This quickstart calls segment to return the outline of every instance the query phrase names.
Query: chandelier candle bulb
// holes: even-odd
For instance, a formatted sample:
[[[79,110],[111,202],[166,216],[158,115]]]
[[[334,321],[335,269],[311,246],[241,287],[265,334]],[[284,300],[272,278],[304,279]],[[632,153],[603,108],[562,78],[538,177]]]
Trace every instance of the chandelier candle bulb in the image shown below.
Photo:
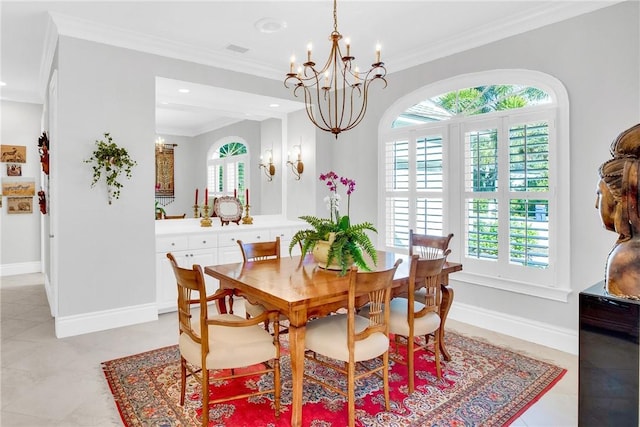
[[[381,45],[378,43],[376,46],[376,64],[379,64],[381,61]]]
[[[345,39],[346,51],[346,56],[349,57],[350,55],[350,39],[348,38]]]
[[[311,59],[312,45],[310,42],[307,46],[307,62],[311,63],[312,62]]]
[[[290,64],[290,73],[292,74],[296,74],[294,73],[295,65],[295,56],[292,55],[291,57]]]

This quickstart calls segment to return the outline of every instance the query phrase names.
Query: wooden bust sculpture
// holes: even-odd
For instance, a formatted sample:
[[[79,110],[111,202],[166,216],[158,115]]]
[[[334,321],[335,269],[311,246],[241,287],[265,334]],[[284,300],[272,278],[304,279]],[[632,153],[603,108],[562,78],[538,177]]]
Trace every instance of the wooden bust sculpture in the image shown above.
[[[620,134],[612,144],[610,150],[613,158],[602,164],[599,169],[600,179],[597,190],[598,198],[596,207],[600,210],[601,217],[604,227],[608,230],[618,233],[618,238],[608,257],[605,278],[605,288],[608,293],[620,297],[640,300],[640,219],[638,203],[638,183],[640,164],[640,123]]]

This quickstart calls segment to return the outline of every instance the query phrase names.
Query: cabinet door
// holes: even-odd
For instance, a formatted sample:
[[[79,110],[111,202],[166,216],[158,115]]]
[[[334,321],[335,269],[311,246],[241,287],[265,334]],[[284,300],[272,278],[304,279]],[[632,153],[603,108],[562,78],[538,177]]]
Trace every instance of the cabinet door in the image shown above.
[[[250,243],[263,241],[267,241],[271,238],[268,230],[256,230],[254,231],[246,231],[230,232],[219,235],[218,240],[218,264],[238,263],[243,261],[242,254],[237,241],[241,240],[246,243]]]
[[[156,297],[159,313],[174,311],[177,309],[177,287],[175,277],[169,261],[165,253],[158,253],[156,256],[156,273],[157,293]],[[172,252],[178,265],[183,268],[191,269],[194,264],[199,264],[203,268],[208,265],[212,265],[216,264],[216,253],[212,248],[207,250],[191,250]],[[208,294],[215,292],[219,287],[218,281],[205,274],[205,283]]]

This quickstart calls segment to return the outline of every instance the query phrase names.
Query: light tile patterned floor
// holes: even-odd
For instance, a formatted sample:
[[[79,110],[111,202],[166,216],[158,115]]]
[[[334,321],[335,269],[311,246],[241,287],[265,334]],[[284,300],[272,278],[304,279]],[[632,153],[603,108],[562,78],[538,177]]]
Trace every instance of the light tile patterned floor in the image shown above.
[[[162,314],[158,321],[94,333],[60,339],[55,338],[54,327],[40,274],[2,277],[0,292],[0,343],[1,381],[0,400],[1,404],[0,423],[1,427],[42,426],[55,427],[122,426],[116,407],[100,367],[101,362],[176,343],[177,319],[175,313]],[[508,347],[540,359],[546,360],[568,369],[565,377],[539,401],[511,425],[518,427],[577,427],[577,384],[578,362],[575,356],[450,320],[446,327],[466,335],[485,338],[498,345]]]

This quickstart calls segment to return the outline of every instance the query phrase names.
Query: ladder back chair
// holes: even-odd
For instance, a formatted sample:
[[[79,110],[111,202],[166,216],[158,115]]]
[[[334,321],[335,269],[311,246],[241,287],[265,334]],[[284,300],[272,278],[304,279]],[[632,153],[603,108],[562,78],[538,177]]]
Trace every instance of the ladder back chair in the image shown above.
[[[439,330],[441,323],[440,313],[441,289],[440,276],[446,258],[423,259],[414,253],[410,260],[409,286],[407,298],[399,297],[392,300],[390,304],[390,332],[394,335],[395,351],[392,355],[393,360],[408,365],[408,380],[409,394],[415,390],[415,353],[418,349],[426,351],[430,333],[434,336],[434,352],[437,377],[442,378]],[[418,287],[424,287],[426,291],[426,298],[424,302],[416,301],[415,292]],[[398,348],[400,344],[406,345],[407,349],[406,361],[399,357]],[[424,337],[424,343],[420,343],[415,340],[419,337]]]
[[[446,257],[451,251],[448,247],[450,242],[454,235],[453,233],[450,233],[446,236],[440,236],[414,233],[413,229],[409,229],[409,256],[416,254],[422,258],[429,259],[441,257]]]
[[[272,259],[280,259],[281,255],[280,254],[281,247],[280,242],[280,236],[276,236],[275,241],[245,243],[241,240],[236,240],[240,248],[244,262],[251,262]],[[252,303],[245,299],[245,309],[247,318],[254,317],[258,317],[268,309],[263,304],[257,303]],[[265,330],[269,330],[269,319],[267,319],[264,324]],[[281,315],[280,320],[284,321],[288,320],[285,315]],[[286,333],[288,329],[283,329],[280,333]]]
[[[274,337],[265,331],[259,324],[271,316],[278,327],[278,312],[265,312],[260,316],[251,319],[247,319],[233,314],[233,290],[219,290],[210,296],[206,295],[205,282],[201,265],[193,265],[193,269],[186,269],[178,266],[173,254],[167,253],[176,279],[178,291],[179,345],[181,360],[181,387],[180,406],[184,404],[187,377],[191,376],[199,380],[201,386],[202,412],[202,426],[209,426],[209,405],[231,400],[266,394],[273,394],[276,417],[280,412],[280,350],[278,330],[276,326]],[[273,378],[273,387],[237,395],[211,399],[209,391],[209,380],[212,370],[219,370],[215,377],[215,381],[225,381],[248,376],[271,374]],[[209,314],[208,303],[229,299],[230,312],[223,314]],[[263,369],[246,373],[236,368],[260,365]]]
[[[182,219],[186,218],[186,214],[183,214],[179,215],[164,215],[164,219]]]
[[[390,409],[389,398],[389,312],[391,289],[395,272],[402,259],[398,259],[393,268],[376,272],[358,272],[357,267],[351,267],[349,274],[348,303],[347,313],[330,315],[309,321],[306,328],[305,346],[307,351],[304,357],[347,376],[347,391],[341,389],[308,374],[304,374],[304,378],[317,383],[348,398],[348,426],[355,426],[355,384],[360,378],[374,374],[382,377],[386,411]],[[370,310],[367,317],[362,316],[357,313],[356,299],[363,295],[368,296]],[[368,368],[359,362],[381,358],[383,363],[376,363],[374,368]],[[325,356],[320,359],[318,355]]]
[[[451,251],[448,246],[454,234],[450,233],[446,236],[442,236],[422,234],[415,234],[411,228],[409,231],[409,256],[416,254],[425,259],[432,259],[442,257],[446,258],[450,253]],[[417,290],[415,296],[418,301],[425,302],[427,289],[423,287]]]

